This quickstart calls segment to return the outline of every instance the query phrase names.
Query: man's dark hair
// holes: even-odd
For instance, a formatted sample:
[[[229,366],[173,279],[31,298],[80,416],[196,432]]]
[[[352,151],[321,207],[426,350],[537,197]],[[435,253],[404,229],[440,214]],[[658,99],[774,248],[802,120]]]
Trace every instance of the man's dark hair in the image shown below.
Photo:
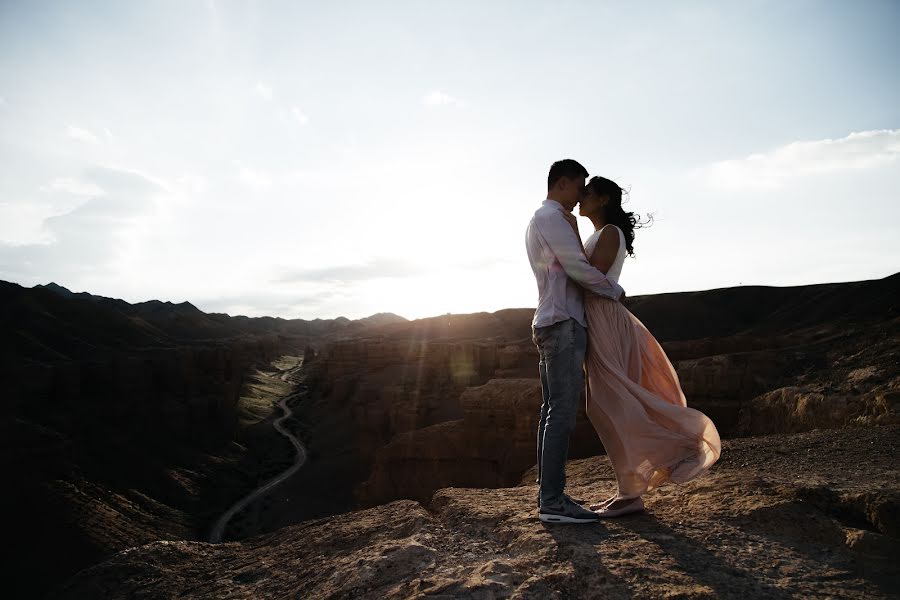
[[[552,164],[548,176],[548,190],[552,189],[558,180],[564,176],[572,179],[585,178],[589,175],[587,171],[580,163],[572,159],[563,159]]]

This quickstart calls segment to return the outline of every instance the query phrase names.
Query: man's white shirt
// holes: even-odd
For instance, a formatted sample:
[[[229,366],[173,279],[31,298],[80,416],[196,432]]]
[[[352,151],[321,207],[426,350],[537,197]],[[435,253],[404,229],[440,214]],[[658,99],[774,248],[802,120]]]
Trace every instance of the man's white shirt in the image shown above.
[[[536,279],[539,293],[539,300],[532,323],[532,327],[542,327],[571,318],[586,327],[582,289],[617,300],[623,292],[622,287],[590,264],[584,253],[580,238],[564,214],[565,208],[555,200],[546,199],[534,214],[526,230],[526,247],[530,263]]]

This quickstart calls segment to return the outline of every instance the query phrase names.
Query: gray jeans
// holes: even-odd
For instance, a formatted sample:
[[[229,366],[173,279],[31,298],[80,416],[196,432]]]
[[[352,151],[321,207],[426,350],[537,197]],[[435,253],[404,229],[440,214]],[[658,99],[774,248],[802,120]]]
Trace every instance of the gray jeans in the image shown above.
[[[586,351],[587,337],[585,328],[572,318],[544,327],[533,328],[533,341],[537,346],[540,357],[539,365],[543,399],[537,436],[537,481],[539,485],[538,506],[553,504],[562,499],[565,485],[565,466],[568,454],[570,436],[575,426],[578,402],[584,383],[583,365]]]

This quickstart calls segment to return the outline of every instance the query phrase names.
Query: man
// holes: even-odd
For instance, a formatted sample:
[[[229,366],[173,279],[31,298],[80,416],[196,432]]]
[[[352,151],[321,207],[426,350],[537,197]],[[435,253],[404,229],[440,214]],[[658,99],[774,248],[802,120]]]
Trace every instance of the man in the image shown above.
[[[526,230],[526,249],[539,289],[539,300],[532,324],[533,340],[539,349],[543,400],[537,436],[537,463],[539,488],[538,513],[541,522],[584,523],[599,520],[598,514],[585,508],[565,494],[565,466],[568,454],[569,438],[575,426],[577,407],[584,381],[583,365],[587,343],[586,322],[581,288],[615,301],[623,297],[623,289],[590,264],[584,253],[575,217],[571,212],[584,194],[587,170],[571,158],[553,163],[549,172],[547,198],[534,214]]]

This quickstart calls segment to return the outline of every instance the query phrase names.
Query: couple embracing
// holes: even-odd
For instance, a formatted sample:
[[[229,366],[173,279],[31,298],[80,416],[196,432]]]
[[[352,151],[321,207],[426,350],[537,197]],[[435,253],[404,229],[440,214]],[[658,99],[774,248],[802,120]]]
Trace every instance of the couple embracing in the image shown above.
[[[635,215],[622,209],[622,190],[614,181],[596,176],[586,183],[588,172],[579,162],[568,159],[554,163],[549,172],[547,198],[532,217],[526,232],[526,247],[539,292],[539,300],[532,324],[533,338],[540,355],[539,367],[543,396],[537,439],[538,517],[543,522],[586,523],[645,510],[642,495],[666,483],[684,483],[705,472],[719,457],[722,445],[714,423],[701,412],[688,407],[674,368],[656,339],[622,303],[625,294],[618,281],[625,257],[633,253]],[[617,494],[605,501],[587,506],[564,493],[570,433],[574,430],[580,393],[586,382],[586,412],[606,451],[617,478]],[[573,210],[579,204],[579,215],[590,219],[596,231],[582,244]]]

